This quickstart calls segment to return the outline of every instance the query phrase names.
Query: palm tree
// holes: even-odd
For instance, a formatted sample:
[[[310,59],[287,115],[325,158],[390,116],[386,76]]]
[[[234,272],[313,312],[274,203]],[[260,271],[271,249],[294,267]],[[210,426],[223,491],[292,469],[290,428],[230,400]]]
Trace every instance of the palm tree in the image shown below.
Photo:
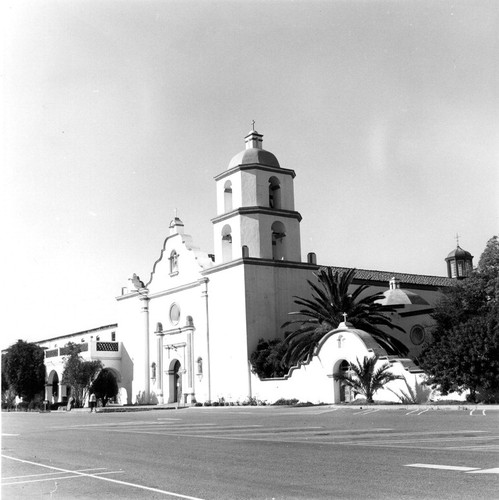
[[[373,397],[376,392],[389,382],[394,380],[403,379],[404,377],[400,375],[395,375],[389,372],[390,367],[390,363],[384,363],[382,366],[375,370],[376,365],[379,358],[377,355],[373,357],[364,357],[362,364],[357,357],[357,365],[351,363],[349,372],[341,373],[333,375],[335,381],[339,381],[350,387],[356,392],[361,394],[366,397],[367,403],[373,403]]]
[[[404,332],[402,328],[392,323],[390,317],[385,314],[396,310],[392,307],[382,305],[375,302],[383,297],[383,293],[377,293],[360,298],[360,294],[370,287],[366,283],[359,286],[350,294],[349,289],[353,281],[356,270],[351,269],[341,273],[330,268],[322,268],[314,275],[318,278],[319,284],[307,280],[312,290],[312,299],[307,299],[295,296],[295,303],[304,308],[289,314],[300,317],[284,323],[283,328],[293,325],[299,326],[296,330],[286,332],[285,339],[287,346],[287,351],[283,359],[283,364],[288,366],[308,360],[313,354],[321,339],[329,332],[337,327],[343,319],[343,314],[347,314],[349,322],[356,328],[370,333],[375,339],[388,353],[403,356],[407,355],[408,350],[404,344],[382,330],[379,325]]]

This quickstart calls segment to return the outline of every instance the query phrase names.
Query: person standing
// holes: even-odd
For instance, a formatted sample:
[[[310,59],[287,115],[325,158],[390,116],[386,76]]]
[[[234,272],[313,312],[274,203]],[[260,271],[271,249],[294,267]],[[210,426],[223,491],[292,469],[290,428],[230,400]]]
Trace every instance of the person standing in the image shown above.
[[[90,408],[90,412],[92,412],[95,410],[96,406],[96,397],[95,393],[92,393],[90,396],[89,402]]]

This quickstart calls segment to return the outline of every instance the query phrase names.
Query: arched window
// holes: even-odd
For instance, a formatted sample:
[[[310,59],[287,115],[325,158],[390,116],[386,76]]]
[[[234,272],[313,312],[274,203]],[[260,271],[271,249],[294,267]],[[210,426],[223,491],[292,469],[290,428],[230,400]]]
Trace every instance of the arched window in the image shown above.
[[[232,238],[231,229],[230,225],[225,225],[222,230],[222,262],[228,262],[232,260]]]
[[[285,239],[286,235],[285,230],[285,226],[280,222],[274,222],[271,227],[272,235],[272,258],[275,260],[284,260],[286,256],[285,245]]]
[[[170,260],[170,274],[174,274],[178,273],[178,258],[179,256],[176,250],[172,250],[169,260]]]
[[[232,184],[229,180],[225,182],[224,187],[224,212],[228,212],[232,210],[233,203],[232,202]]]
[[[275,177],[271,177],[269,180],[269,208],[281,209],[281,193],[280,184],[279,180]]]

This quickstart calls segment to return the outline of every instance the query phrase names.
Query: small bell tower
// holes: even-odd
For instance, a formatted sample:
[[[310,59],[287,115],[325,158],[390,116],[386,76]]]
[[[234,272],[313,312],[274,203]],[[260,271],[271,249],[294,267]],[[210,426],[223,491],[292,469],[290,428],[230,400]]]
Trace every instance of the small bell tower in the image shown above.
[[[263,136],[256,131],[254,127],[245,138],[245,149],[231,159],[228,170],[215,177],[217,194],[217,216],[213,219],[215,259],[216,264],[224,263],[244,257],[278,260],[301,261],[300,228],[301,215],[294,208],[294,190],[293,183],[295,171],[281,168],[276,157],[270,152],[262,148]]]

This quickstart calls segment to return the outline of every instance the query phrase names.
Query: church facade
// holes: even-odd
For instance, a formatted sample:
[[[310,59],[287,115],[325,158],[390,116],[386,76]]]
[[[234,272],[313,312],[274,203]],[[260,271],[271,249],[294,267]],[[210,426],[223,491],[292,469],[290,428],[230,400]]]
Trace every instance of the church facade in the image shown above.
[[[354,329],[346,322],[324,339],[317,354],[308,365],[293,368],[288,376],[278,380],[261,381],[251,370],[249,359],[260,339],[283,338],[282,325],[296,308],[293,296],[307,297],[310,293],[307,282],[320,267],[314,254],[309,254],[305,262],[301,260],[300,226],[301,216],[294,204],[294,171],[281,166],[274,155],[262,148],[262,136],[253,130],[245,137],[245,148],[231,159],[228,168],[215,177],[217,212],[211,220],[213,228],[214,255],[210,255],[197,248],[178,216],[174,218],[147,281],[134,275],[117,300],[118,307],[117,328],[111,325],[120,354],[108,362],[118,380],[122,403],[185,404],[220,400],[239,402],[254,397],[272,402],[280,397],[304,397],[313,393],[313,399],[325,402],[342,401],[341,387],[334,382],[333,374],[358,357],[377,354],[401,373],[418,373],[415,365],[407,360],[392,360],[367,334]],[[419,351],[432,326],[431,311],[442,290],[456,282],[450,277],[441,277],[363,270],[356,270],[355,284],[366,283],[372,286],[368,293],[384,292],[384,303],[397,306],[397,312],[392,314],[393,322],[403,327],[406,333],[391,333],[405,343],[413,355]],[[451,252],[446,260],[450,269],[468,269],[472,258],[468,253],[464,267],[453,263],[461,253]],[[51,387],[48,383],[47,399],[54,399]],[[99,359],[99,351],[88,349]],[[52,372],[58,371],[55,359]],[[47,352],[54,348],[48,341]]]

